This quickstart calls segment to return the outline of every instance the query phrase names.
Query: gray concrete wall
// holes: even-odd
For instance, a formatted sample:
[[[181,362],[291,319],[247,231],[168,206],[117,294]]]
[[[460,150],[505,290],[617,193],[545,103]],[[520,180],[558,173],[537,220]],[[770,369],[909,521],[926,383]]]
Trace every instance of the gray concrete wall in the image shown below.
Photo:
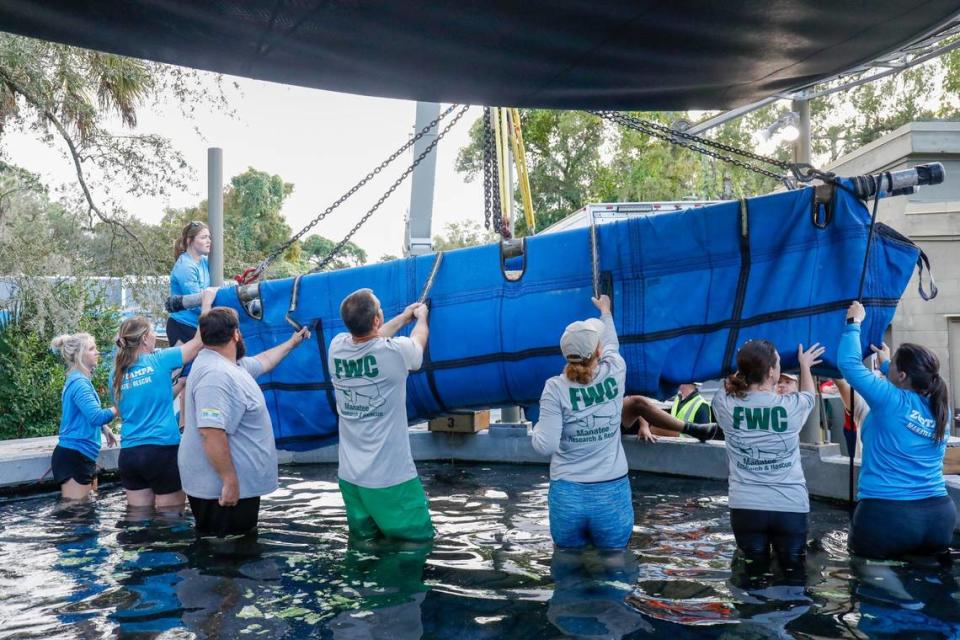
[[[548,458],[539,454],[533,449],[527,428],[492,428],[475,434],[432,433],[421,428],[414,428],[410,433],[413,456],[418,461],[443,461],[548,464]],[[668,475],[725,480],[728,472],[725,445],[720,441],[701,443],[688,439],[662,438],[656,443],[644,443],[631,436],[622,440],[630,470]],[[29,491],[43,485],[52,488],[53,484],[49,475],[50,459],[57,437],[0,442],[0,489]],[[841,456],[838,444],[822,445],[801,445],[801,457],[810,495],[816,498],[846,501],[848,493],[848,458]],[[338,451],[336,446],[302,452],[280,452],[280,464],[336,464]],[[102,450],[99,464],[107,471],[116,471],[119,448]],[[960,476],[947,476],[947,487],[952,498],[960,507]]]

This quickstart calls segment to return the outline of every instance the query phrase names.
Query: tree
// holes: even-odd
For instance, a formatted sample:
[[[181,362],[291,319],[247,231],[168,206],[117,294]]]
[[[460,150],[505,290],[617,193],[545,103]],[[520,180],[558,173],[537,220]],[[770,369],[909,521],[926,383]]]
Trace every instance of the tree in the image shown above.
[[[172,190],[185,188],[190,169],[182,154],[163,136],[136,134],[137,111],[147,103],[175,96],[183,113],[190,114],[196,108],[225,108],[224,94],[201,85],[197,71],[0,33],[0,145],[4,133],[15,130],[34,135],[49,145],[60,143],[65,146],[65,155],[74,166],[87,228],[92,230],[95,219],[107,224],[111,233],[122,233],[141,246],[145,246],[129,225],[129,219],[110,194],[123,191],[135,194],[164,195]],[[117,123],[123,132],[115,133]]]
[[[315,268],[322,259],[326,258],[337,243],[320,235],[313,234],[303,240],[301,248],[301,256],[307,260],[307,269]],[[348,241],[339,253],[323,270],[327,271],[360,266],[367,263],[367,255],[364,250],[352,242]]]
[[[520,110],[535,215],[538,228],[543,229],[591,202],[643,200],[679,200],[691,196],[707,199],[719,198],[724,192],[726,182],[734,183],[738,194],[751,195],[770,191],[777,182],[733,165],[720,165],[713,159],[626,128],[617,128],[595,116],[584,112],[537,110]],[[719,140],[740,147],[751,147],[751,133],[768,125],[783,113],[784,108],[768,107],[741,121],[730,123],[710,134]],[[470,180],[479,177],[482,166],[482,123],[478,120],[471,128],[470,143],[459,152],[456,167]],[[642,118],[668,124],[685,114],[660,112],[636,113]],[[518,213],[514,228],[519,236],[528,232],[523,216]],[[780,159],[785,159],[787,150],[780,150]]]
[[[238,274],[248,267],[256,265],[273,250],[291,237],[291,230],[280,213],[284,201],[292,192],[294,187],[277,175],[271,175],[250,167],[243,173],[233,177],[224,192],[224,269],[227,274]],[[194,220],[208,222],[208,202],[204,200],[194,207],[167,210],[161,223],[169,237],[168,246],[172,256],[174,242],[185,225]],[[295,243],[271,267],[269,277],[284,277],[301,273],[302,269],[299,243]]]
[[[459,248],[468,247],[496,242],[498,238],[496,234],[481,227],[480,222],[473,220],[466,220],[457,222],[447,223],[444,228],[444,235],[437,234],[433,238],[433,251],[445,251]]]

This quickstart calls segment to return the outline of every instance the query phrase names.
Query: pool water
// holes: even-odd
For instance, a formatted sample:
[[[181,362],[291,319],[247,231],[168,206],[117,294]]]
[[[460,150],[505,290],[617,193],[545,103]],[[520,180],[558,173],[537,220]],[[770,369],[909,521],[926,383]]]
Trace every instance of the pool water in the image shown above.
[[[107,484],[93,505],[64,507],[52,493],[0,500],[0,638],[315,638],[405,640],[409,638],[701,638],[960,638],[960,568],[852,563],[845,550],[848,515],[845,509],[821,503],[812,506],[807,588],[780,585],[775,575],[748,580],[739,563],[730,563],[736,547],[728,524],[725,483],[631,473],[636,514],[635,530],[628,553],[554,552],[549,536],[547,510],[547,469],[539,466],[420,463],[438,535],[432,545],[349,541],[333,465],[281,468],[281,490],[264,500],[257,538],[196,542],[189,515],[141,516],[127,512],[120,487]]]

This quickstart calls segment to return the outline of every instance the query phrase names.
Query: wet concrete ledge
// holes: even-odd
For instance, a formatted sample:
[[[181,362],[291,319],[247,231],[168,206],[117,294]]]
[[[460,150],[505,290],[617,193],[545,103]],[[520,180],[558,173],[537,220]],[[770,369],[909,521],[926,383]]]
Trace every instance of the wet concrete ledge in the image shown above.
[[[546,464],[549,460],[533,450],[528,428],[497,425],[475,434],[445,433],[431,433],[421,426],[411,427],[410,438],[414,458],[418,461],[460,461]],[[624,437],[623,442],[630,469],[659,474],[725,480],[727,476],[727,460],[723,442],[714,441],[702,444],[688,439],[661,438],[657,443],[643,443],[632,437]],[[50,458],[57,441],[55,437],[0,441],[0,490],[11,491],[26,491],[43,486],[52,487],[53,483],[50,474]],[[801,456],[809,491],[812,497],[845,501],[848,496],[849,459],[840,454],[839,444],[801,445]],[[281,464],[337,463],[337,446],[302,452],[280,451],[279,456]],[[116,471],[119,448],[102,449],[98,462],[105,472]],[[960,507],[960,476],[946,476],[949,494]]]

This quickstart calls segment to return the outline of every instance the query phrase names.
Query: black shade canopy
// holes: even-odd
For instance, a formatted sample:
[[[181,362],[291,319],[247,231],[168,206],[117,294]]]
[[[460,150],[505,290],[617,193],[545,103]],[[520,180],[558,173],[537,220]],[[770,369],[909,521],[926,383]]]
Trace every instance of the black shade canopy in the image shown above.
[[[960,2],[943,0],[672,0],[232,0],[3,0],[0,4],[0,30],[125,55],[266,80],[359,94],[422,100],[508,106],[681,110],[732,108],[815,82],[909,43],[960,12]]]

